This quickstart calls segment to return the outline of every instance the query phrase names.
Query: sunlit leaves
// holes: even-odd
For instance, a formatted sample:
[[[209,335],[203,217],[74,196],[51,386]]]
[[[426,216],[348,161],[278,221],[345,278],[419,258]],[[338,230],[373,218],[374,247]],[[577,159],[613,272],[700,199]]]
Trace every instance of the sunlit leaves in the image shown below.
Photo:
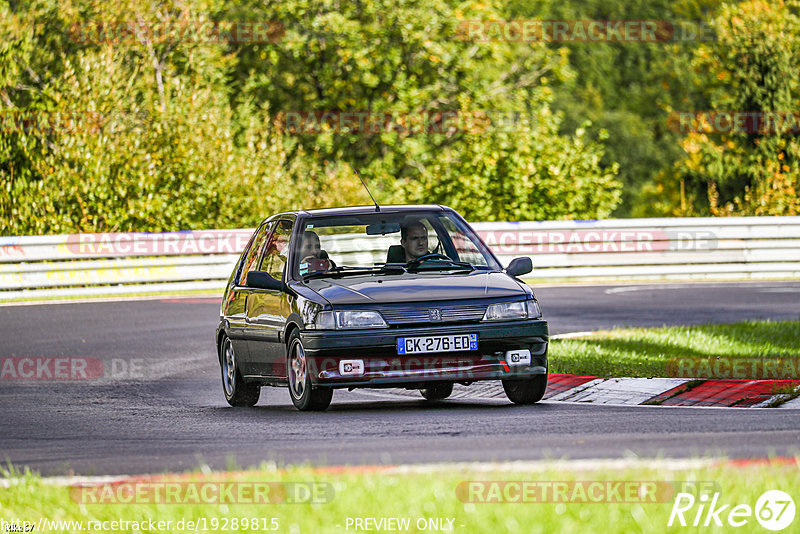
[[[2,19],[0,54],[1,105],[17,111],[91,113],[82,128],[13,132],[0,138],[0,234],[183,229],[253,225],[266,215],[280,209],[365,203],[369,200],[347,164],[352,163],[361,170],[381,202],[440,202],[453,205],[475,220],[600,217],[609,214],[619,200],[616,166],[602,163],[602,141],[580,131],[559,132],[560,117],[550,112],[553,82],[573,77],[563,50],[550,50],[541,43],[469,42],[457,38],[456,26],[466,18],[497,18],[502,10],[493,2],[458,7],[445,0],[416,0],[398,4],[387,0],[365,3],[293,0],[279,2],[202,0],[144,3],[133,0],[75,0],[71,2],[35,1]],[[436,117],[440,114],[515,113],[527,119],[474,131],[468,128],[364,131],[325,130],[300,135],[279,127],[279,116],[290,111],[382,113],[413,117]],[[276,21],[286,30],[278,42],[201,42],[191,39],[159,39],[147,33],[124,34],[122,39],[75,39],[76,31],[85,23],[177,25],[204,20]]]

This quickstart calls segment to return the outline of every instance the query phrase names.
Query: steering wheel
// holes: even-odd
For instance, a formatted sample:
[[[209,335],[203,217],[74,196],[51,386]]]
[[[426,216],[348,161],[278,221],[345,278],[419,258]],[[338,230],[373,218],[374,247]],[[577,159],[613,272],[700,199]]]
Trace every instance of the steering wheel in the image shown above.
[[[445,255],[437,253],[429,253],[418,257],[415,259],[408,262],[408,264],[418,264],[428,260],[439,260],[452,261],[452,259]]]

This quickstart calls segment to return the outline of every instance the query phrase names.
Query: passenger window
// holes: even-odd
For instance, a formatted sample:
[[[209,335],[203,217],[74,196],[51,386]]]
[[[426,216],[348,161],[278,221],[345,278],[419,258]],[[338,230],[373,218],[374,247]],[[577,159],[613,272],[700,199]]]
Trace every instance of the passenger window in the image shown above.
[[[288,252],[288,247],[294,222],[290,220],[283,219],[278,221],[272,233],[267,241],[265,252],[261,263],[260,270],[268,272],[271,276],[277,280],[282,281],[284,276],[284,268],[287,260]]]
[[[272,221],[261,226],[252,242],[244,260],[239,279],[239,284],[244,285],[246,281],[246,276],[248,272],[256,270],[255,265],[262,252],[267,241],[266,236],[269,235],[270,231],[276,222]]]
[[[439,236],[433,226],[429,220],[421,221],[428,231],[428,248],[430,253],[435,253],[444,254],[442,243],[440,241]]]
[[[454,225],[452,220],[443,217],[441,220],[444,227],[448,233],[458,256],[455,260],[467,262],[475,266],[482,267],[488,266],[486,260],[473,241],[461,230]]]

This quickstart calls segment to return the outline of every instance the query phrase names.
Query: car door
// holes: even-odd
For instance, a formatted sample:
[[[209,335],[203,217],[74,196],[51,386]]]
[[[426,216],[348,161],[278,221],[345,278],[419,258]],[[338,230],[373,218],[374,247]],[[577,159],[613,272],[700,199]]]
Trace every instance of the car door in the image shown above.
[[[249,271],[255,270],[264,249],[268,235],[276,221],[267,221],[256,231],[248,246],[239,269],[234,276],[232,287],[228,294],[225,307],[226,311],[225,318],[228,322],[228,331],[237,359],[240,371],[244,375],[251,374],[249,351],[247,341],[246,300],[253,289],[246,287],[246,276]]]
[[[290,310],[289,294],[278,290],[252,289],[247,301],[248,345],[253,373],[261,376],[286,377],[285,353],[282,336]],[[291,248],[291,239],[294,222],[294,218],[286,217],[278,219],[266,242],[265,249],[259,265],[259,270],[267,272],[277,280],[284,281],[285,269]]]

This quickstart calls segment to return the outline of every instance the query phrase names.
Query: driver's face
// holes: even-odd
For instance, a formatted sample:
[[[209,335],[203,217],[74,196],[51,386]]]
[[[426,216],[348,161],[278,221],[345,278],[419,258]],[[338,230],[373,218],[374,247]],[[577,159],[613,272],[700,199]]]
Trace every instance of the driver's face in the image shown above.
[[[427,229],[421,225],[414,225],[409,228],[405,240],[401,240],[401,244],[406,252],[406,261],[410,261],[428,253],[428,238]]]

